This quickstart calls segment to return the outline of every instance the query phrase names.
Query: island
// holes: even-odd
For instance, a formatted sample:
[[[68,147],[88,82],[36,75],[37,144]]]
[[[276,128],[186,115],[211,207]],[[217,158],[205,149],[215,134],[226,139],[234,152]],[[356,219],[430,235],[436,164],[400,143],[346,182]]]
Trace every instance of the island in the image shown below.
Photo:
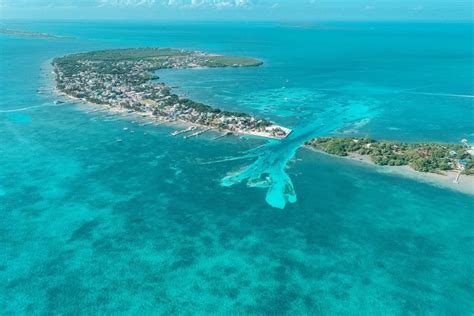
[[[258,66],[263,63],[259,60],[245,57],[225,56],[200,52],[166,48],[135,48],[104,50],[73,54],[54,59],[52,63],[55,76],[57,90],[66,96],[101,105],[107,106],[111,108],[141,113],[166,122],[178,121],[232,133],[248,134],[256,136],[280,139],[284,138],[291,133],[290,129],[275,124],[265,119],[257,118],[246,113],[226,111],[206,105],[172,93],[171,89],[163,83],[156,82],[159,78],[155,72],[160,69],[169,69],[231,67],[245,67]]]
[[[367,137],[361,138],[317,137],[306,142],[305,145],[320,151],[330,154],[340,156],[350,156],[363,159],[368,158],[370,162],[378,165],[391,166],[408,166],[412,169],[419,172],[442,174],[447,171],[457,171],[459,176],[459,174],[474,175],[474,149],[468,145],[466,140],[462,140],[461,144],[416,143],[408,143],[393,141],[378,141]]]
[[[73,37],[66,36],[62,36],[45,33],[37,32],[22,31],[9,29],[2,28],[1,30],[0,28],[0,34],[29,37],[39,38],[48,39],[72,39]]]

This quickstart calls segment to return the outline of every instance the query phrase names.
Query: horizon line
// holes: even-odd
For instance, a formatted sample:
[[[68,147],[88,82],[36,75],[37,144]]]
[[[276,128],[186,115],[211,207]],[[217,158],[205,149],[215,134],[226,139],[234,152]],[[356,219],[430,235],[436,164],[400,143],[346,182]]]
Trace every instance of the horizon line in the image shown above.
[[[271,23],[293,22],[308,23],[329,23],[333,22],[350,23],[362,23],[366,22],[379,23],[451,23],[474,23],[474,19],[408,19],[400,20],[402,19],[303,19],[297,19],[277,18],[273,19],[245,18],[228,17],[220,19],[212,18],[213,19],[195,18],[190,19],[186,18],[175,18],[177,17],[165,18],[162,17],[158,18],[126,18],[122,17],[100,18],[63,18],[59,17],[49,18],[27,17],[1,17],[0,24],[5,21],[22,21],[26,20],[31,21],[48,21],[52,22],[59,21],[63,22],[64,21],[76,22],[91,21],[97,22],[104,21],[119,21],[138,22],[142,21],[147,22],[188,22],[192,23],[237,22],[241,23],[244,22]]]

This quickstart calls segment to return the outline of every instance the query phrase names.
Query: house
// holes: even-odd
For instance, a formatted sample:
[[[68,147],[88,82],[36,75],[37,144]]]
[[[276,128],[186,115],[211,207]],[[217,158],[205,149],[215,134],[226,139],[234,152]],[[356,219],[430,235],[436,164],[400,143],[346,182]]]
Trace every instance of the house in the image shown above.
[[[467,164],[465,160],[461,159],[463,160],[459,160],[458,163],[458,165],[459,169],[464,170],[466,166],[466,164]]]

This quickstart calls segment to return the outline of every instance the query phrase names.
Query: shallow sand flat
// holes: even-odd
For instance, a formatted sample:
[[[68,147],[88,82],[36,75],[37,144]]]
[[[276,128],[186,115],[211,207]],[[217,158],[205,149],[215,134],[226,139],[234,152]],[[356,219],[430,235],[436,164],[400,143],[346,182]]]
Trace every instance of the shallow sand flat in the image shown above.
[[[304,146],[304,147],[317,152],[339,158],[358,162],[370,165],[376,168],[378,172],[400,176],[408,177],[416,180],[445,188],[448,188],[460,192],[472,195],[474,195],[474,176],[462,174],[457,183],[452,182],[455,180],[458,173],[457,171],[446,171],[442,174],[419,172],[408,166],[382,166],[374,164],[371,160],[369,156],[363,155],[356,153],[350,153],[349,156],[344,157],[331,155],[319,150],[317,150],[309,146]]]

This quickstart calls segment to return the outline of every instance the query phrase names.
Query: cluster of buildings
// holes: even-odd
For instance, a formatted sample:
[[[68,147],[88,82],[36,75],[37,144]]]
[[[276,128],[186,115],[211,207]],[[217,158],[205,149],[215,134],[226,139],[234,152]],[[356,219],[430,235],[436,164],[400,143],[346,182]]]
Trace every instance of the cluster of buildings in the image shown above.
[[[158,57],[151,59],[127,60],[89,60],[85,59],[57,60],[53,62],[58,90],[70,96],[94,103],[141,112],[147,112],[166,120],[180,120],[229,131],[276,138],[284,138],[289,134],[290,130],[273,124],[263,119],[258,119],[247,114],[223,111],[183,98],[171,93],[170,89],[164,84],[156,82],[157,77],[152,74],[154,70],[162,68],[190,68],[204,66],[210,62],[209,55],[199,53],[195,55],[168,57]]]

